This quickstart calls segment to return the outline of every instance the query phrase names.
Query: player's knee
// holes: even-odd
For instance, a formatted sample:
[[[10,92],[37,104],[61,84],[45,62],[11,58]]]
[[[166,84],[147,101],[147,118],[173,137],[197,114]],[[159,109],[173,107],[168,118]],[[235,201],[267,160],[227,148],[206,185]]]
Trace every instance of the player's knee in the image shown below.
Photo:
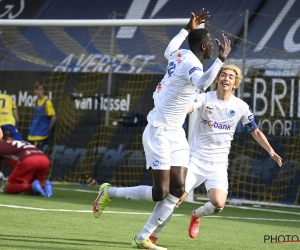
[[[214,214],[216,214],[222,212],[222,211],[224,207],[215,207],[214,210]]]
[[[171,185],[170,190],[170,194],[174,195],[175,197],[179,198],[183,195],[185,191],[185,187],[184,182],[182,183],[177,183],[176,185],[172,184],[174,185]]]
[[[211,202],[214,207],[223,209],[224,205],[225,207],[225,202],[224,201],[216,200],[215,201],[211,201]]]
[[[215,200],[217,201],[211,202],[213,206],[213,214],[215,214],[220,213],[223,209],[225,205],[225,203],[221,201]]]
[[[158,202],[156,201],[161,201],[165,199],[169,193],[169,189],[165,188],[159,188],[161,189],[153,188],[152,191],[153,201]]]
[[[10,194],[10,184],[8,181],[5,186],[3,188],[3,192],[9,194]]]
[[[170,193],[174,196],[179,198],[182,197],[183,193],[184,195],[185,190],[184,185],[183,186],[174,188],[170,190]]]

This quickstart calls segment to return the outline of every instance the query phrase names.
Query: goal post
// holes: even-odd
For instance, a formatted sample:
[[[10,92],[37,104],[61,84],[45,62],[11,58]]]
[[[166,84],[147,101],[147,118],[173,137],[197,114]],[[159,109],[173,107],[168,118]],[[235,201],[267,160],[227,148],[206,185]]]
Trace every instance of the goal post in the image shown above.
[[[115,186],[151,185],[152,181],[145,167],[145,159],[142,142],[142,133],[147,122],[145,117],[153,107],[152,94],[164,74],[167,62],[163,54],[170,40],[188,23],[189,19],[141,19],[78,20],[8,20],[0,19],[0,75],[2,80],[0,91],[11,95],[18,108],[20,120],[19,130],[26,139],[31,122],[35,97],[34,92],[34,82],[38,80],[43,83],[47,95],[52,100],[58,119],[54,132],[50,136],[47,153],[51,159],[51,171],[48,176],[54,181],[89,185],[97,183],[108,182]],[[259,53],[255,52],[257,45],[207,23],[206,27],[214,38],[221,39],[221,33],[226,34],[232,41],[232,52],[225,64],[234,64],[241,68],[245,65],[244,86],[242,95],[238,92],[234,93],[245,100],[253,110],[259,128],[266,136],[277,153],[283,157],[283,168],[278,168],[263,149],[254,141],[248,131],[240,124],[237,128],[230,152],[228,173],[229,185],[228,197],[256,202],[273,202],[283,204],[296,204],[299,200],[299,186],[300,164],[298,139],[300,132],[299,120],[300,114],[300,87],[299,70],[300,60],[292,54],[264,47]],[[207,70],[219,53],[215,47],[211,60],[205,60],[204,70]],[[207,193],[202,186],[194,190],[195,198],[202,197]],[[185,129],[190,137],[192,124],[196,117],[190,116],[190,127]],[[181,48],[188,48],[186,40]],[[5,175],[9,172],[9,168],[4,168]]]
[[[134,26],[141,27],[148,26],[146,27],[155,26],[180,26],[184,27],[188,23],[190,19],[184,18],[179,18],[177,19],[83,19],[85,20],[79,19],[43,19],[45,20],[39,19],[0,19],[0,26],[38,27],[123,27]]]

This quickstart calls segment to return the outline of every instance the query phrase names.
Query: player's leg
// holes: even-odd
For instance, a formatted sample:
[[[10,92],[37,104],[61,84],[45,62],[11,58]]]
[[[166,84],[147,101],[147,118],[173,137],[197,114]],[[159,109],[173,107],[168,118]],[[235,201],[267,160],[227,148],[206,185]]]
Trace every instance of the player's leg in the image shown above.
[[[4,192],[11,194],[15,194],[25,192],[23,193],[29,194],[33,194],[33,190],[31,184],[31,180],[34,174],[34,172],[28,164],[26,164],[26,159],[16,165],[12,172],[8,178],[7,183],[4,189]]]
[[[129,200],[137,200],[160,201],[164,199],[168,195],[170,188],[169,181],[165,182],[167,180],[164,178],[170,178],[169,170],[170,168],[170,152],[169,131],[165,131],[164,129],[160,128],[153,127],[148,124],[145,129],[143,136],[143,144],[146,157],[146,166],[149,170],[152,166],[154,168],[158,168],[157,174],[153,175],[152,178],[155,178],[153,186],[144,186],[144,185],[132,187],[120,187],[122,188],[113,187],[108,183],[103,183],[100,187],[98,196],[94,202],[93,207],[94,216],[97,218],[100,216],[107,205],[111,200],[111,198],[125,198]],[[159,173],[160,169],[164,171],[164,169],[168,171],[164,174],[163,172]],[[162,175],[163,181],[160,178]]]
[[[206,203],[202,206],[197,209],[193,210],[191,214],[191,219],[189,229],[189,234],[191,238],[196,238],[199,232],[200,218],[204,216],[207,216],[219,213],[222,211],[226,201],[228,190],[227,168],[227,164],[223,163],[214,163],[206,162],[205,165],[209,167],[206,169],[212,169],[207,171],[207,179],[205,182],[205,186],[208,191],[210,201]]]
[[[45,179],[50,167],[50,161],[48,157],[44,155],[40,156],[35,156],[35,160],[34,158],[35,163],[33,165],[36,170],[35,171],[35,177],[41,184],[41,185],[44,189],[45,193],[45,197],[52,197],[53,193],[52,184],[49,180],[45,180]]]
[[[28,162],[34,170],[34,174],[33,179],[35,180],[39,180],[39,181],[43,187],[44,185],[46,176],[48,172],[50,165],[50,161],[48,157],[44,155],[36,155],[38,156],[33,156],[28,158]]]
[[[164,133],[164,137],[170,142],[171,150],[170,159],[171,165],[169,181],[170,185],[170,190],[168,195],[163,200],[158,202],[154,208],[153,212],[141,231],[136,238],[139,239],[147,239],[160,227],[162,228],[170,219],[174,209],[177,203],[184,192],[185,184],[185,180],[187,171],[189,156],[189,147],[186,140],[185,135],[183,130],[180,129],[176,130],[169,130]],[[161,192],[167,188],[163,186],[168,182],[161,180],[160,187],[164,187]],[[156,179],[159,179],[159,176],[156,176]],[[163,139],[160,141],[164,141]]]
[[[134,239],[132,243],[133,248],[134,247],[148,249],[165,249],[165,248],[157,246],[150,240],[151,233],[155,230],[160,223],[164,223],[172,213],[170,210],[173,210],[174,205],[177,202],[170,199],[174,198],[169,194],[166,195],[168,192],[170,184],[170,170],[151,170],[153,181],[153,195],[154,199],[162,199],[163,197],[167,197],[162,200],[157,202],[155,207],[151,215],[146,223],[142,229],[139,233]]]
[[[42,186],[43,185],[38,178],[39,178],[39,174],[37,173],[37,169],[39,169],[40,165],[40,161],[39,161],[37,156],[30,156],[21,161],[18,165],[19,168],[22,168],[23,172],[23,174],[22,178],[26,183],[30,183],[32,188],[32,193],[35,195],[41,195],[45,197],[45,192]]]
[[[32,192],[32,189],[31,184],[27,183],[28,184],[22,183],[11,183],[7,182],[3,190],[5,192],[3,193],[11,194],[15,194]]]
[[[189,163],[189,167],[187,173],[185,181],[185,191],[183,195],[182,195],[177,203],[175,208],[179,206],[185,199],[189,192],[194,189],[200,185],[204,182],[206,177],[200,174],[192,172],[197,167],[194,163],[190,161]],[[156,242],[161,231],[164,227],[168,221],[167,221],[163,224],[159,225],[156,229],[152,234],[150,238],[152,242]],[[170,216],[169,220],[171,218]]]
[[[100,216],[112,198],[125,198],[131,200],[142,200],[155,201],[162,200],[161,195],[165,195],[163,198],[168,194],[169,190],[169,185],[166,191],[161,192],[159,180],[155,181],[153,187],[144,185],[132,187],[113,187],[108,183],[104,183],[100,186],[98,195],[93,204],[93,211],[96,218],[100,217]],[[160,141],[162,137],[158,136],[161,132],[160,128],[155,128],[148,124],[145,129],[143,135],[143,141],[144,149],[146,156],[146,167],[149,169],[156,162],[165,162],[164,158],[168,153],[167,151],[163,154],[158,153],[161,151],[160,145],[162,145]],[[165,145],[167,150],[170,146]],[[169,159],[166,163],[169,164]],[[167,174],[167,175],[169,179],[169,174]]]
[[[9,176],[7,182],[5,189],[4,187],[4,192],[11,194],[15,194],[24,192],[27,193],[32,194],[32,190],[31,186],[30,181],[33,175],[33,173],[28,166],[27,166],[23,164],[24,160],[23,161],[17,164]]]

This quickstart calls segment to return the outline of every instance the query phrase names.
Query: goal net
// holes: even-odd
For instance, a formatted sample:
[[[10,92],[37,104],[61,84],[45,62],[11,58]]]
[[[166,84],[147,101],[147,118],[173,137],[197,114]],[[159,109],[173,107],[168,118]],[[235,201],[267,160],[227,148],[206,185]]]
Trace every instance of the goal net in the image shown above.
[[[33,88],[36,81],[42,82],[47,94],[52,101],[57,114],[58,120],[45,151],[51,159],[51,170],[48,175],[51,180],[68,183],[93,184],[108,182],[116,186],[152,185],[152,181],[145,167],[145,159],[142,143],[142,136],[148,112],[153,108],[152,93],[165,72],[166,62],[163,54],[171,38],[187,23],[189,19],[169,20],[67,20],[1,20],[0,62],[1,92],[12,96],[18,108],[20,119],[19,130],[26,140],[31,122],[35,97]],[[221,33],[225,33],[233,42],[232,53],[226,63],[240,66],[244,73],[243,87],[234,94],[245,100],[253,110],[259,129],[263,131],[277,153],[283,157],[283,166],[279,169],[265,151],[252,138],[242,125],[238,126],[230,153],[228,173],[229,183],[229,198],[253,201],[294,204],[298,202],[300,171],[299,147],[300,88],[299,71],[300,59],[284,51],[277,51],[246,41],[212,25],[206,26],[214,38],[221,39]],[[194,191],[197,198],[205,197],[206,192],[203,185]],[[212,58],[204,63],[205,71],[210,66],[217,55],[216,47]],[[7,175],[11,170],[6,166],[1,170]],[[188,133],[189,122],[187,117],[184,127]],[[186,41],[181,47],[188,48]]]

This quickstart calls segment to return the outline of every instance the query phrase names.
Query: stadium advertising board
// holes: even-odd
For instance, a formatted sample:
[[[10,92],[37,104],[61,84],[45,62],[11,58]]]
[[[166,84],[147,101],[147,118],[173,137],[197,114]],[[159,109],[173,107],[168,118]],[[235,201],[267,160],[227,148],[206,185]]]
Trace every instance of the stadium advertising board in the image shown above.
[[[116,19],[130,19],[189,18],[192,6],[194,12],[204,6],[211,14],[209,30],[222,30],[234,37],[243,37],[243,31],[246,8],[249,12],[249,24],[247,38],[249,42],[256,45],[247,50],[247,55],[243,55],[233,47],[231,59],[239,60],[243,56],[247,56],[248,65],[257,66],[257,59],[261,59],[264,63],[259,63],[260,68],[268,71],[269,75],[296,76],[299,71],[300,62],[295,58],[300,52],[299,40],[300,24],[297,11],[300,7],[300,2],[295,0],[283,1],[263,1],[259,0],[251,1],[228,2],[225,6],[222,1],[207,2],[187,0],[185,4],[179,8],[175,1],[140,1],[130,0],[118,2],[114,1],[88,1],[78,0],[75,6],[56,0],[52,1],[46,0],[37,5],[30,1],[10,1],[0,3],[0,18],[8,19],[110,19],[113,12],[117,13]],[[0,44],[4,54],[1,56],[12,62],[1,66],[2,70],[27,70],[73,72],[108,72],[111,66],[114,73],[163,73],[165,69],[165,59],[161,56],[167,44],[167,41],[175,35],[181,27],[168,27],[165,32],[157,31],[155,33],[166,33],[166,38],[160,39],[159,45],[151,46],[153,42],[146,31],[136,27],[115,27],[114,50],[113,54],[109,54],[109,48],[105,48],[99,43],[111,43],[110,36],[110,28],[93,30],[86,28],[60,28],[56,31],[50,31],[44,28],[18,28],[17,34],[12,34],[13,30],[2,27],[2,38]],[[20,57],[20,43],[20,39],[25,41],[27,46],[32,49],[32,54]],[[282,51],[281,55],[275,57],[271,50]],[[231,13],[226,14],[228,11],[226,6],[230,6]],[[66,40],[69,47],[66,49]],[[273,62],[274,58],[280,61]],[[153,47],[160,46],[158,50]],[[142,44],[141,48],[136,44]],[[36,8],[31,8],[32,4]],[[15,39],[16,35],[19,39]]]

